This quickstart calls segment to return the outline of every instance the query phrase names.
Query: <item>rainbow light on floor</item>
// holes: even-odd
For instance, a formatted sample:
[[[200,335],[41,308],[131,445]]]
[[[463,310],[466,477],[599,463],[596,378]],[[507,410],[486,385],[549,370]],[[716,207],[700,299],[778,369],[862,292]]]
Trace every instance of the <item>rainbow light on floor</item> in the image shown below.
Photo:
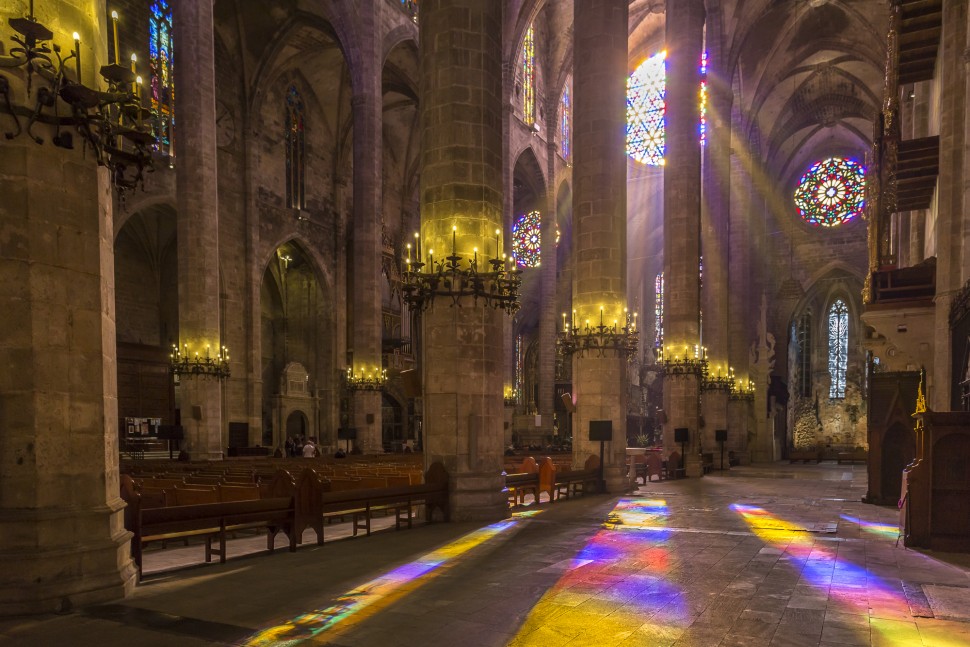
[[[754,533],[770,547],[779,551],[781,560],[787,560],[793,569],[801,574],[799,584],[806,584],[827,596],[827,610],[870,616],[873,606],[910,610],[901,586],[892,586],[885,580],[869,572],[865,566],[854,563],[844,555],[840,555],[841,542],[821,542],[803,526],[779,518],[759,507],[733,503],[730,508],[739,513]],[[910,644],[889,629],[883,628],[878,617],[873,617],[866,629],[860,629],[859,639],[869,641],[870,630],[881,635],[882,644]]]
[[[676,636],[693,621],[682,589],[668,578],[678,564],[667,547],[669,509],[665,500],[630,497],[620,500],[607,516],[602,529],[592,536],[573,558],[560,578],[543,596],[533,608],[513,640],[516,645],[536,645],[563,644],[563,638],[585,636],[591,644],[602,644],[631,635],[635,628],[662,636],[666,631]],[[600,575],[609,583],[608,598],[622,605],[625,613],[620,616],[604,615],[591,626],[583,613],[576,620],[569,612],[561,613],[562,607],[580,606],[593,595],[589,586],[596,586]]]
[[[855,524],[859,525],[862,530],[881,536],[893,539],[897,538],[901,533],[900,528],[896,525],[885,524],[866,521],[859,518],[843,514],[840,514],[840,518]]]
[[[287,647],[297,645],[352,618],[356,622],[368,617],[424,584],[443,570],[453,565],[456,559],[519,524],[519,519],[535,515],[519,513],[508,520],[495,523],[470,533],[409,563],[392,570],[340,596],[331,606],[301,614],[290,620],[258,632],[238,644],[248,647]]]

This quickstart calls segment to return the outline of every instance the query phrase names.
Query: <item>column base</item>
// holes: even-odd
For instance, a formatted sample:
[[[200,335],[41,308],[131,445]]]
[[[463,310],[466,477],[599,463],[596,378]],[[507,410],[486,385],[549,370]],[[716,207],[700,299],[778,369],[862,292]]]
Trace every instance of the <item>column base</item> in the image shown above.
[[[685,459],[685,475],[689,478],[698,478],[703,476],[703,467],[701,457],[699,454],[694,454],[688,453]]]
[[[509,517],[508,503],[504,491],[504,477],[499,473],[473,473],[450,474],[449,491],[450,521],[497,521]]]
[[[43,510],[0,510],[0,535],[13,539],[0,548],[0,570],[5,574],[0,583],[0,615],[63,613],[78,607],[123,598],[133,590],[136,582],[136,570],[130,556],[131,533],[123,528],[120,512],[124,505],[119,499],[117,508],[106,507],[94,510],[47,509]],[[55,544],[57,537],[68,542]],[[80,539],[70,543],[71,537]]]
[[[629,476],[627,466],[607,466],[604,471],[604,477],[607,493],[613,495],[627,494],[635,490],[636,488]]]

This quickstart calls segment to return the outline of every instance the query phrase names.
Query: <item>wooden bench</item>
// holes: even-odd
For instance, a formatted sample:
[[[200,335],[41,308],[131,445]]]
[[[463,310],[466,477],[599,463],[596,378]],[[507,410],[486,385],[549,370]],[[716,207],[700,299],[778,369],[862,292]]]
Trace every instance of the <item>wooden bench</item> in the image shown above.
[[[219,555],[220,563],[226,563],[226,536],[228,532],[254,528],[267,530],[267,550],[272,553],[275,548],[275,537],[281,531],[288,535],[290,550],[295,551],[297,540],[294,530],[295,502],[293,497],[288,497],[153,508],[143,508],[139,505],[141,496],[136,494],[126,513],[126,526],[133,534],[131,551],[137,567],[139,581],[142,576],[142,549],[150,542],[201,536],[205,538],[205,562],[211,562],[213,554]],[[213,547],[213,540],[217,541],[217,547]]]
[[[352,516],[354,537],[361,529],[370,535],[372,514],[381,511],[393,511],[395,515],[395,529],[399,531],[402,525],[412,528],[414,508],[421,505],[425,506],[427,520],[432,521],[434,508],[440,509],[444,518],[448,520],[448,475],[441,463],[433,463],[429,469],[424,484],[381,488],[330,491],[330,484],[312,469],[304,469],[297,482],[297,511],[296,526],[298,537],[306,527],[314,529],[318,545],[324,544],[324,521],[335,517]]]
[[[592,493],[598,489],[600,473],[598,456],[589,456],[584,464],[584,469],[556,472],[554,485],[555,495],[551,500],[557,500],[570,497],[571,495]]]
[[[821,453],[817,450],[791,450],[789,453],[789,458],[790,464],[800,461],[806,463],[813,461],[817,463],[821,462]]]
[[[528,493],[532,493],[537,504],[539,500],[539,469],[534,457],[526,457],[514,473],[506,474],[505,483],[509,506],[522,505],[524,502],[524,496]]]
[[[706,475],[714,470],[714,453],[701,453],[702,463],[702,473]]]
[[[656,452],[649,452],[645,454],[630,456],[635,484],[642,477],[644,486],[651,480],[653,476],[657,476],[657,480],[662,480],[664,476],[661,457]]]
[[[868,452],[865,450],[852,450],[854,451],[843,452],[839,452],[837,458],[838,464],[849,463],[867,463],[868,457]]]

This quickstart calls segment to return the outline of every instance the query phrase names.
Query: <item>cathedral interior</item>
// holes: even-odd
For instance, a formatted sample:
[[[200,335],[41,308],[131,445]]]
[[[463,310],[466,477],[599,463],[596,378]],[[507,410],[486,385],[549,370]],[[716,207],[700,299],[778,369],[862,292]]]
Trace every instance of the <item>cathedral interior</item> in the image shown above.
[[[970,645],[970,595],[946,615],[928,587],[970,592],[970,561],[931,557],[970,552],[970,180],[970,13],[965,0],[8,0],[0,15],[0,415],[0,617],[54,619],[0,622],[0,638],[30,644],[117,644],[448,644],[466,629],[469,644]],[[324,563],[304,550],[253,561],[248,575],[218,565],[204,570],[228,575],[222,590],[199,574],[139,585],[124,488],[140,464],[282,465],[310,440],[321,459],[406,460],[447,473],[448,523],[338,545]],[[490,541],[518,561],[457,565],[410,598],[415,579],[359,615],[323,603],[387,586],[356,559],[394,566],[426,552],[437,566]],[[598,469],[597,496],[553,506],[508,507],[514,462],[556,454],[560,471]],[[237,614],[162,629],[136,612],[200,619],[189,602],[235,599]],[[590,591],[633,563],[636,596],[683,603],[640,608],[615,591],[599,599]],[[800,579],[742,594],[768,554],[796,564]],[[853,590],[839,590],[844,555],[861,559],[866,624],[860,631]],[[833,556],[821,607],[806,581],[828,549]],[[664,481],[637,480],[637,456],[655,456]],[[328,619],[312,624],[267,628],[303,608]],[[275,605],[257,612],[252,602],[274,570],[287,581],[265,586]],[[338,584],[314,593],[302,578],[329,576]],[[629,537],[638,523],[651,531],[637,549]],[[716,591],[703,582],[707,568],[725,577]],[[602,534],[625,523],[627,544]],[[519,579],[528,567],[539,574],[532,589]],[[787,583],[786,606],[770,606]],[[893,582],[875,594],[876,574]]]

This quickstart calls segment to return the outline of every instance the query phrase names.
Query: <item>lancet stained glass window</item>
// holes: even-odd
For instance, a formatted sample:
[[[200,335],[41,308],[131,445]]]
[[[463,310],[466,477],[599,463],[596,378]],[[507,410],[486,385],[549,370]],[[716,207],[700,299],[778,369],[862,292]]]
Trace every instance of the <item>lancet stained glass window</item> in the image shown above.
[[[524,120],[527,125],[535,124],[536,112],[536,79],[535,56],[535,42],[534,25],[530,25],[526,32],[523,44],[523,80],[522,84],[523,90],[523,108]]]
[[[663,344],[663,330],[664,300],[663,296],[664,286],[664,273],[662,272],[656,276],[655,283],[655,324],[656,328],[655,339],[655,347],[660,348]]]
[[[560,134],[561,142],[560,149],[563,159],[569,161],[571,158],[571,102],[568,84],[563,92],[560,109]]]
[[[172,35],[172,11],[168,0],[156,0],[150,4],[149,29],[149,62],[151,74],[151,107],[153,118],[153,129],[157,142],[156,146],[162,153],[171,155],[173,151],[174,105],[174,74]]]
[[[838,299],[831,306],[828,313],[828,336],[829,358],[828,362],[831,379],[829,397],[833,399],[840,399],[845,397],[848,347],[848,308],[843,300]]]
[[[523,267],[536,267],[540,266],[541,236],[541,216],[539,211],[532,211],[520,217],[514,224],[512,233],[513,249],[517,264]]]
[[[627,153],[635,160],[650,165],[663,165],[665,154],[665,131],[666,51],[662,51],[642,63],[628,78],[627,89]],[[699,139],[702,145],[706,140],[708,91],[706,78],[708,55],[705,50],[700,63],[701,83],[698,96],[700,107]]]
[[[665,151],[664,117],[665,113],[665,63],[666,51],[657,54],[643,62],[628,79],[627,86],[627,152],[634,160],[651,165],[662,165]]]
[[[826,227],[835,227],[851,220],[862,213],[865,203],[864,191],[865,171],[864,167],[854,160],[846,158],[829,158],[813,165],[800,179],[794,195],[795,204],[802,219],[812,225]]]
[[[286,200],[289,208],[305,209],[305,169],[304,108],[301,96],[295,86],[291,86],[288,91],[286,99],[286,128],[285,139],[286,161]]]

